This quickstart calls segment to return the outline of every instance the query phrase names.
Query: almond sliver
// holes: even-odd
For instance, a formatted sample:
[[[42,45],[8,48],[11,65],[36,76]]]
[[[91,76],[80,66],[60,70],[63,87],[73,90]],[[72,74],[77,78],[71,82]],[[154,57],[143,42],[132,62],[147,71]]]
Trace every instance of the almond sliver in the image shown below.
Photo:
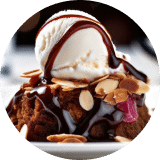
[[[96,93],[102,95],[100,94],[104,94],[102,93],[106,94],[114,90],[118,87],[119,81],[117,80],[111,79],[108,79],[104,80],[98,83],[95,89],[95,91]]]
[[[76,138],[83,142],[86,142],[88,140],[86,138],[80,135],[68,134],[59,134],[55,135],[51,135],[47,137],[47,141],[48,140],[52,142],[61,142],[66,139],[69,138]]]
[[[103,99],[105,95],[103,95],[95,94],[94,97],[98,98]]]
[[[110,75],[106,75],[90,83],[90,85],[94,85],[108,78],[109,76]]]
[[[65,80],[56,78],[52,78],[52,82],[53,82],[62,86],[66,86],[70,88],[84,88],[88,86],[88,84],[80,82],[76,82],[70,81]]]
[[[127,78],[125,77],[127,76],[123,73],[118,73],[118,72],[114,74],[115,76],[120,78],[121,79]]]
[[[87,111],[91,110],[93,108],[94,102],[93,98],[91,94],[88,90],[82,90],[79,97],[79,102],[82,108],[86,110]]]
[[[104,99],[105,102],[110,102],[108,103],[115,104],[116,103],[114,97],[114,91],[113,91],[109,93],[108,93]]]
[[[82,141],[76,138],[67,138],[65,139],[61,142],[58,143],[82,143]]]
[[[116,102],[117,103],[124,102],[128,97],[128,91],[126,89],[122,88],[117,88],[119,89],[114,90],[114,98]]]
[[[71,87],[62,86],[62,91],[70,91],[75,90],[73,89],[75,88]]]
[[[149,91],[149,86],[147,84],[140,80],[134,79],[136,78],[132,78],[128,77],[130,78],[126,78],[121,81],[119,85],[120,88],[124,88],[128,90],[129,92],[139,94],[145,93]]]
[[[117,136],[113,138],[118,142],[131,142],[132,140],[131,139],[120,136]]]
[[[148,85],[142,81],[138,80],[138,83],[139,87],[137,91],[134,93],[139,94],[147,93],[149,90],[150,89]]]
[[[42,74],[42,70],[40,69],[36,69],[38,70],[34,70],[22,73],[20,76],[21,77],[26,78],[30,78],[38,76]]]

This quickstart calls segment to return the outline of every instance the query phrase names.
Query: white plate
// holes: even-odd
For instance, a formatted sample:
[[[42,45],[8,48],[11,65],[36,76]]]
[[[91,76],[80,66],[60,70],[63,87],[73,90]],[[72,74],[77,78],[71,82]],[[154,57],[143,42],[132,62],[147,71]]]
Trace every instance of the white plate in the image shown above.
[[[104,156],[105,156],[114,152],[120,149],[130,143],[107,142],[109,143],[94,143],[76,144],[61,144],[46,142],[45,143],[41,142],[33,142],[31,143],[40,149],[50,154],[60,157],[70,159],[89,159],[98,158]]]

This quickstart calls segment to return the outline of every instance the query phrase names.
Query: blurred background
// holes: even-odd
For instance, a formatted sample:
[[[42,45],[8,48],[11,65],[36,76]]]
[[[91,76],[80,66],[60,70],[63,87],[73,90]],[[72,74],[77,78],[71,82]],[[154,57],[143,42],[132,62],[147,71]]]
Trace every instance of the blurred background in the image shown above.
[[[21,85],[25,81],[29,81],[18,76],[24,72],[39,68],[35,56],[34,52],[35,40],[36,35],[39,29],[49,17],[51,17],[53,14],[63,10],[69,9],[73,10],[80,10],[88,13],[92,15],[98,19],[106,28],[110,34],[115,45],[117,50],[129,54],[131,57],[131,63],[138,69],[145,73],[149,77],[151,78],[151,85],[159,85],[159,72],[158,65],[155,53],[151,44],[146,35],[138,25],[131,19],[126,15],[119,11],[107,5],[91,1],[86,1],[79,0],[75,1],[69,1],[50,6],[40,11],[28,19],[17,31],[11,40],[9,45],[4,56],[3,65],[2,63],[0,79],[2,83],[2,88],[8,86],[9,89],[11,85],[12,86]],[[5,92],[3,96],[7,96],[7,90],[5,95]]]

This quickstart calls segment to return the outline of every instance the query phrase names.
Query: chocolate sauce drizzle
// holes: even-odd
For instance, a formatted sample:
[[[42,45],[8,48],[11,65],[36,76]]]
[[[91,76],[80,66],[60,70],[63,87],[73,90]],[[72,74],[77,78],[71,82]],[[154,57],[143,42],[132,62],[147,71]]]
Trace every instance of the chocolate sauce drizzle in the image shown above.
[[[101,35],[108,51],[108,57],[109,67],[116,68],[122,63],[126,71],[142,81],[147,82],[147,76],[141,72],[137,70],[130,64],[124,60],[116,57],[112,43],[109,37],[105,31],[97,24],[98,22],[94,23],[94,21],[81,20],[72,25],[70,28],[53,48],[50,53],[45,67],[44,76],[36,85],[32,91],[27,95],[28,101],[33,101],[37,98],[41,103],[43,107],[46,111],[50,113],[57,119],[58,125],[58,134],[64,133],[69,134],[75,134],[82,135],[87,137],[88,141],[96,141],[96,138],[93,138],[90,134],[92,127],[100,123],[104,123],[107,124],[106,129],[106,134],[104,138],[103,136],[103,141],[114,141],[115,132],[115,128],[122,122],[124,116],[124,112],[114,105],[112,107],[102,100],[96,99],[95,103],[92,109],[88,113],[85,119],[79,124],[75,125],[68,111],[65,110],[58,106],[54,103],[53,98],[55,98],[51,92],[50,88],[46,85],[52,83],[51,80],[52,76],[51,75],[51,70],[57,55],[63,45],[67,40],[70,36],[79,30],[87,28],[93,28],[97,30]],[[24,94],[24,90],[19,90],[12,99],[8,106],[6,110],[9,116],[12,112],[14,106],[18,101]],[[143,105],[144,99],[144,95],[138,96],[133,94],[133,98],[139,107]],[[46,23],[40,30],[44,27],[50,22],[59,18],[70,17],[74,15],[65,15],[67,16],[62,16],[52,20]],[[83,16],[75,16],[77,17],[84,18]],[[84,17],[87,19],[89,18]]]
[[[6,110],[8,114],[9,115],[10,115],[13,109],[14,105],[18,103],[19,99],[21,99],[24,94],[24,90],[20,89],[14,96],[11,100],[9,104],[6,109]]]
[[[69,28],[69,29],[63,36],[59,41],[52,49],[48,57],[48,59],[45,66],[44,77],[46,78],[50,78],[52,77],[51,73],[52,67],[57,56],[64,43],[66,42],[68,38],[76,32],[82,29],[91,28],[93,28],[97,30],[101,35],[104,43],[107,49],[108,53],[108,61],[109,67],[113,68],[114,69],[118,67],[122,62],[123,65],[125,70],[130,74],[131,74],[138,79],[143,81],[146,82],[147,82],[147,76],[143,73],[134,68],[133,66],[124,60],[116,57],[114,49],[111,41],[109,37],[105,31],[98,24],[91,21],[83,20],[79,21],[78,21]],[[54,20],[50,20],[46,25],[53,21]],[[60,17],[63,18],[65,18],[65,16]],[[67,16],[68,18],[68,15]]]

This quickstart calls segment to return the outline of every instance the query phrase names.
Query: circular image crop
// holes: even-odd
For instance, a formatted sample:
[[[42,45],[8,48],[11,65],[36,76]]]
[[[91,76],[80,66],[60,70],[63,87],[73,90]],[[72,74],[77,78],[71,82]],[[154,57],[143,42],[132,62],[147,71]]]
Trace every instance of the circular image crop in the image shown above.
[[[38,12],[27,20],[16,32],[11,40],[4,56],[4,60],[1,69],[1,93],[3,102],[9,117],[16,129],[29,141],[34,145],[50,154],[65,158],[78,159],[96,158],[107,155],[116,151],[132,141],[143,129],[149,121],[157,102],[159,90],[159,68],[155,52],[147,36],[135,22],[123,13],[105,4],[91,1],[66,1],[48,7]],[[100,148],[95,150],[96,146]]]

